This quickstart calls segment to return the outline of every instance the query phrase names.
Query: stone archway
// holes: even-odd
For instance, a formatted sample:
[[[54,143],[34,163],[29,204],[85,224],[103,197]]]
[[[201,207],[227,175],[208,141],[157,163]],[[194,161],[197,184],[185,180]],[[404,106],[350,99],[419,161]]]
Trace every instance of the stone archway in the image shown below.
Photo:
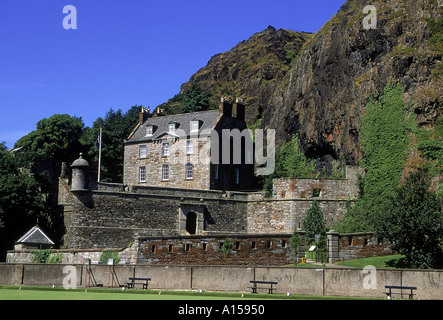
[[[182,235],[194,235],[205,234],[204,217],[204,212],[207,205],[189,204],[181,204],[179,210],[178,221],[179,219],[179,233]]]

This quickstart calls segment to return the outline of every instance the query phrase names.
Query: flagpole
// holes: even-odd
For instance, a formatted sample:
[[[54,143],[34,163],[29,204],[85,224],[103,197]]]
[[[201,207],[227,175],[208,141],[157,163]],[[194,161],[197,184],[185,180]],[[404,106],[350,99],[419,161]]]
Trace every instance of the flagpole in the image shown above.
[[[101,180],[101,162],[102,144],[102,127],[100,127],[99,140],[99,152],[98,169],[98,182],[102,181]]]

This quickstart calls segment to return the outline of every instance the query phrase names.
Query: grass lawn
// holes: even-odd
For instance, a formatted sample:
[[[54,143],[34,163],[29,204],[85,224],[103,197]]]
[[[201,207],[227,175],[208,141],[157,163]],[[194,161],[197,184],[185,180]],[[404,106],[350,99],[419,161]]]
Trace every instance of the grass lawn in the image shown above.
[[[360,259],[343,261],[335,263],[337,265],[359,268],[363,268],[368,265],[371,265],[378,269],[387,268],[395,268],[395,262],[402,256],[400,255],[387,255],[389,256],[384,256],[365,258]]]
[[[290,296],[275,294],[271,295],[265,294],[209,292],[181,291],[134,290],[106,289],[86,288],[82,288],[66,290],[62,288],[36,287],[28,287],[22,286],[20,291],[18,286],[0,286],[0,300],[189,300],[273,300],[277,299],[304,300],[346,300],[363,299],[361,298],[343,297],[294,295]]]

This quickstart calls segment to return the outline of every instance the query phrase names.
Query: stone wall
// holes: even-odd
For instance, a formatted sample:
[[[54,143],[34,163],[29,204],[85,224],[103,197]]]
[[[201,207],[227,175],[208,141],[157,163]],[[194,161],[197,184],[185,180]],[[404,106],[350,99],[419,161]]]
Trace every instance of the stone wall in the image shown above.
[[[228,238],[233,244],[232,252],[224,254],[221,249],[227,237],[221,236],[216,237],[200,236],[157,238],[139,239],[140,252],[138,263],[147,264],[167,264],[172,265],[181,264],[186,265],[190,264],[217,265],[231,264],[236,265],[283,265],[293,263],[294,259],[290,246],[290,234],[270,234],[268,235],[233,235]]]
[[[250,280],[264,280],[277,281],[276,293],[283,294],[290,293],[300,295],[340,296],[385,298],[385,285],[394,285],[413,286],[417,287],[415,299],[443,299],[443,270],[424,270],[382,269],[373,270],[368,275],[368,270],[344,268],[317,268],[218,266],[148,265],[117,265],[112,267],[107,265],[92,265],[90,268],[97,283],[106,286],[117,285],[116,281],[112,282],[110,274],[113,267],[119,284],[127,283],[129,277],[148,277],[152,279],[149,285],[149,289],[164,290],[196,290],[234,292],[249,292]],[[0,284],[7,285],[14,285],[63,286],[63,280],[67,274],[63,272],[65,265],[19,264],[0,264]],[[85,287],[92,284],[87,272],[88,265],[75,265],[77,278],[76,285]],[[367,276],[375,281],[368,286]]]
[[[299,199],[295,200],[285,199],[274,200],[273,199],[260,201],[250,202],[248,206],[248,232],[254,233],[291,232],[298,227],[303,228],[302,222],[306,215],[307,211],[312,204],[313,199]],[[319,204],[322,211],[328,227],[344,215],[346,211],[346,200],[319,200]]]
[[[247,221],[247,202],[223,197],[218,198],[208,197],[204,190],[200,195],[198,190],[194,190],[192,197],[173,195],[137,192],[118,192],[97,190],[75,195],[72,204],[65,206],[65,223],[67,231],[65,239],[65,248],[88,248],[125,247],[139,237],[160,236],[173,236],[190,234],[186,229],[187,214],[192,211],[198,216],[195,234],[220,234],[245,233]]]
[[[229,255],[225,255],[220,249],[226,239],[226,235],[195,235],[144,237],[140,237],[123,248],[105,249],[118,252],[121,263],[137,264],[177,264],[186,265],[190,264],[217,265],[229,264],[236,265],[286,265],[294,262],[294,254],[290,245],[291,234],[287,233],[257,234],[250,234],[238,233],[227,236],[232,242],[233,248]],[[331,230],[328,234],[328,252],[329,264],[339,261],[392,254],[388,244],[379,242],[372,233],[340,234]],[[84,263],[85,257],[97,263],[104,249],[96,249],[69,249],[51,250],[52,254],[62,254],[62,263]],[[32,263],[35,250],[10,250],[7,255],[7,261],[15,263]],[[299,234],[302,240],[298,255],[299,259],[305,256],[304,232],[300,230]]]
[[[274,179],[274,197],[268,197],[266,192],[250,192],[228,191],[104,183],[93,184],[94,190],[87,192],[71,192],[66,181],[60,179],[59,194],[59,203],[64,206],[64,215],[66,231],[63,248],[87,248],[126,247],[136,239],[142,237],[170,237],[194,235],[232,235],[292,233],[296,228],[303,228],[302,222],[314,199],[318,200],[328,227],[345,214],[347,200],[355,197],[358,191],[354,184],[358,170],[353,167],[347,167],[347,179]],[[316,187],[321,191],[314,194]],[[306,198],[298,198],[302,194]]]
[[[351,233],[347,234],[340,234],[338,243],[339,249],[339,260],[347,260],[358,259],[366,257],[376,256],[380,256],[392,254],[389,243],[385,243],[380,241],[375,237],[373,233]]]
[[[295,178],[286,178],[274,179],[273,184],[273,197],[276,199],[313,199],[313,198],[321,200],[340,200],[355,199],[358,194],[357,180],[359,175],[363,175],[364,171],[362,168],[355,166],[346,166],[346,178],[342,179],[317,179]]]
[[[50,256],[61,255],[61,263],[66,264],[84,264],[88,258],[92,264],[98,264],[103,251],[114,251],[118,253],[119,261],[120,264],[134,264],[137,262],[138,250],[138,243],[134,243],[127,248],[117,248],[95,249],[85,249],[81,250],[73,249],[51,249],[51,253]],[[12,250],[7,252],[7,263],[34,263],[34,255],[37,250]]]

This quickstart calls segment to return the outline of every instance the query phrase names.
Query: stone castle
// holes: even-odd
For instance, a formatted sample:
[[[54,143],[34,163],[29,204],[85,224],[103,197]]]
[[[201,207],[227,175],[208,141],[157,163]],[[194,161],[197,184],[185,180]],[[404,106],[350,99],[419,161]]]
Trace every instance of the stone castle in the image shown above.
[[[132,252],[131,263],[222,263],[224,258],[219,251],[227,236],[233,241],[233,261],[242,264],[277,264],[291,262],[290,238],[295,229],[302,228],[302,221],[314,199],[318,200],[328,226],[345,214],[347,200],[357,197],[357,176],[363,172],[360,167],[346,166],[346,179],[273,179],[273,194],[261,191],[252,191],[254,180],[254,164],[249,159],[246,140],[241,143],[241,163],[233,162],[233,145],[222,146],[222,141],[213,138],[210,133],[215,131],[220,133],[222,129],[241,130],[246,129],[243,104],[238,100],[233,103],[224,99],[217,110],[169,116],[158,114],[151,115],[144,108],[140,114],[140,122],[125,142],[124,169],[124,182],[120,184],[95,182],[88,178],[89,164],[83,159],[78,159],[72,165],[72,183],[60,178],[59,193],[59,204],[63,206],[66,231],[64,242],[64,248],[79,250],[106,248],[126,248]],[[221,161],[201,161],[195,156],[211,152],[215,145],[221,150],[215,159],[223,157],[223,151],[230,150],[231,165]]]

